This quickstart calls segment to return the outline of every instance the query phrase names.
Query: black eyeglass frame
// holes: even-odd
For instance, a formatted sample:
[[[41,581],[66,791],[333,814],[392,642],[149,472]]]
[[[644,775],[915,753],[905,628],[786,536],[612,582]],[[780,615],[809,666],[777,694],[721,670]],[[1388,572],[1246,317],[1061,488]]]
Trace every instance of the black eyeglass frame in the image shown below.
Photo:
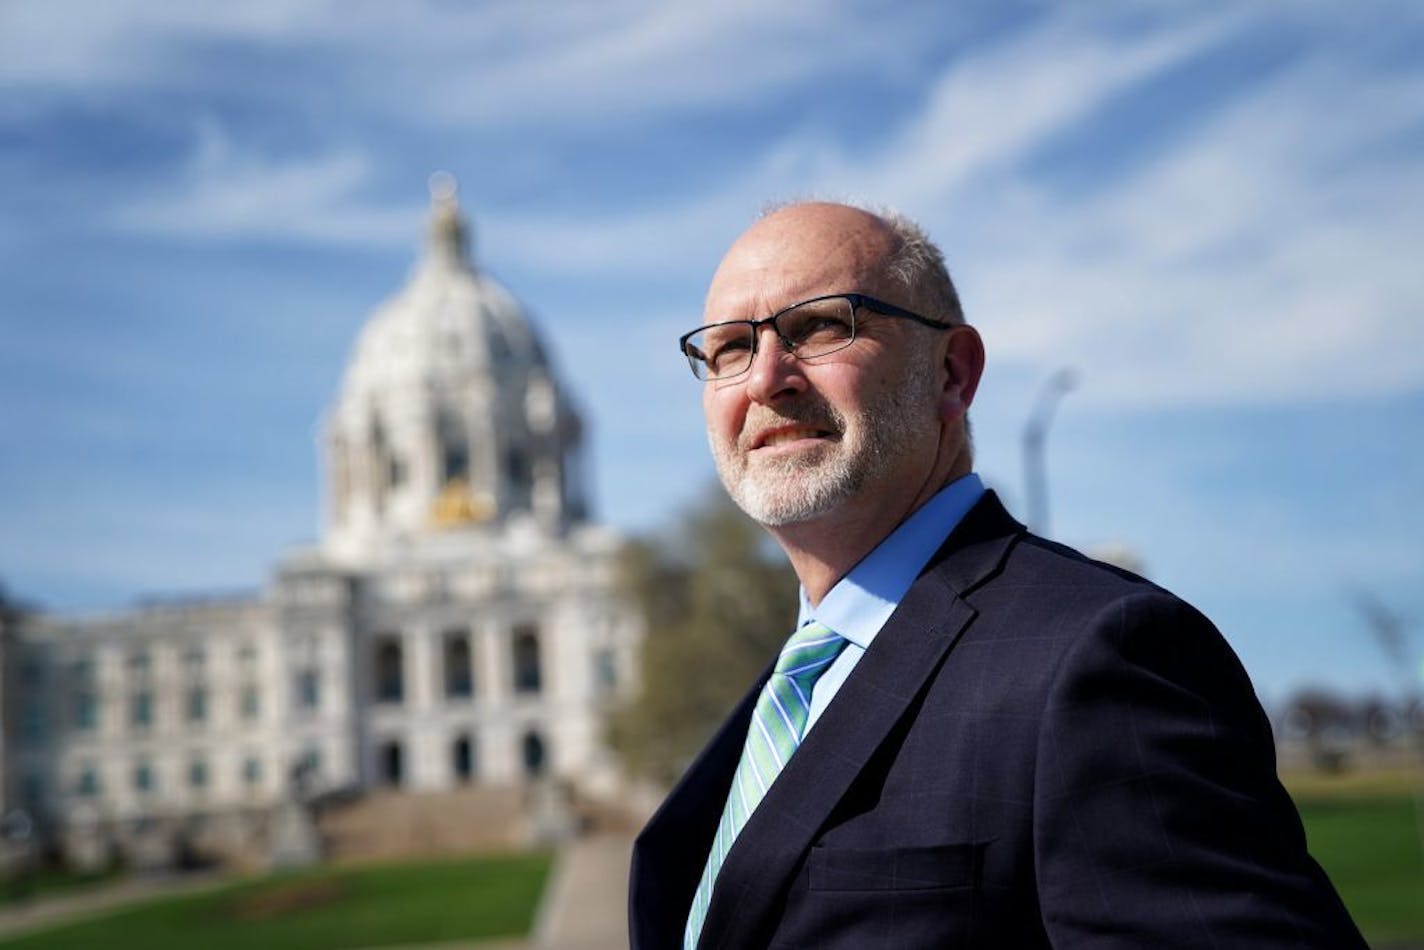
[[[762,319],[724,321],[700,326],[679,337],[679,347],[698,381],[726,381],[748,373],[757,351],[761,327],[770,324],[785,349],[798,359],[817,359],[849,347],[856,339],[855,311],[862,308],[882,315],[904,318],[933,329],[953,329],[958,325],[930,319],[872,296],[858,293],[840,293],[820,296],[797,302]],[[810,357],[801,357],[796,351],[796,345],[782,333],[777,322],[780,317],[791,311],[807,305],[834,299],[846,299],[851,305],[851,336],[842,346]],[[752,340],[747,367],[737,372],[723,376],[702,375],[698,370],[699,363],[710,370],[705,360],[695,356],[689,351],[688,342],[695,335],[715,328],[736,325],[750,326]]]

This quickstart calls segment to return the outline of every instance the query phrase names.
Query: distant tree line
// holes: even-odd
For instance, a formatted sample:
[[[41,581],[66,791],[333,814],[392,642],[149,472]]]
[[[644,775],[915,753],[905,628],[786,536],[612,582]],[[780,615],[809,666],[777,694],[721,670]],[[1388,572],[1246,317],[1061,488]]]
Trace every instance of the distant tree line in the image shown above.
[[[1393,699],[1376,694],[1354,698],[1318,685],[1300,689],[1290,698],[1277,717],[1277,741],[1304,744],[1314,766],[1329,771],[1337,771],[1347,766],[1352,752],[1411,744],[1417,752],[1424,754],[1424,704],[1417,695]]]
[[[781,550],[718,489],[666,534],[639,539],[626,546],[621,567],[626,592],[644,611],[647,629],[641,655],[641,691],[609,718],[609,742],[632,772],[666,785],[675,780],[730,710],[768,664],[792,630],[797,612],[797,581]]]

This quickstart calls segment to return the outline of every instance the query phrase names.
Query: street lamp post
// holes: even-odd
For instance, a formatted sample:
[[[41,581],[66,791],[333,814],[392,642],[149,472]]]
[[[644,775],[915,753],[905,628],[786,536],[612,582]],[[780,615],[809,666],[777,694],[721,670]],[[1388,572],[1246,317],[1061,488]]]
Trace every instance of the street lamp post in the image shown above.
[[[1077,374],[1070,368],[1060,368],[1046,381],[1024,428],[1023,437],[1023,453],[1029,529],[1038,534],[1046,535],[1048,531],[1048,506],[1045,443],[1053,412],[1061,398],[1078,384]]]

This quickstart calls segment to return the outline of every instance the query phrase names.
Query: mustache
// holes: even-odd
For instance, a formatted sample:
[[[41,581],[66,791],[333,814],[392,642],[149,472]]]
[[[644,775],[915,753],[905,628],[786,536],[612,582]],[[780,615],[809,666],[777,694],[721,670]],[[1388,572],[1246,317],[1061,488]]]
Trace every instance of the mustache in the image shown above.
[[[747,413],[738,441],[741,448],[747,449],[756,435],[768,429],[789,425],[805,425],[837,434],[843,433],[845,428],[845,416],[830,405],[816,398],[816,400],[800,401],[773,409],[755,405]]]

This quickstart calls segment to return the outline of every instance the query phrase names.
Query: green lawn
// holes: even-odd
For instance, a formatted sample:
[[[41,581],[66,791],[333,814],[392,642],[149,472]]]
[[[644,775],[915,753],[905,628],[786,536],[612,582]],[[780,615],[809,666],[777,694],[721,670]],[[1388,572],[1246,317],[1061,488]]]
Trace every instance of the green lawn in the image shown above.
[[[322,950],[523,935],[528,931],[551,864],[550,855],[536,854],[360,868],[330,868],[263,878],[200,895],[161,900],[121,910],[105,916],[0,941],[5,948],[85,948],[89,950],[154,950],[200,947],[204,950],[287,950]]]
[[[65,893],[89,889],[121,879],[123,873],[113,869],[88,872],[45,871],[23,875],[11,875],[0,882],[0,908],[10,905],[58,895]]]
[[[1311,851],[1329,875],[1361,929],[1372,942],[1424,941],[1424,862],[1419,823],[1424,817],[1416,811],[1414,795],[1404,792],[1344,796],[1298,794],[1298,804],[1305,824]]]

